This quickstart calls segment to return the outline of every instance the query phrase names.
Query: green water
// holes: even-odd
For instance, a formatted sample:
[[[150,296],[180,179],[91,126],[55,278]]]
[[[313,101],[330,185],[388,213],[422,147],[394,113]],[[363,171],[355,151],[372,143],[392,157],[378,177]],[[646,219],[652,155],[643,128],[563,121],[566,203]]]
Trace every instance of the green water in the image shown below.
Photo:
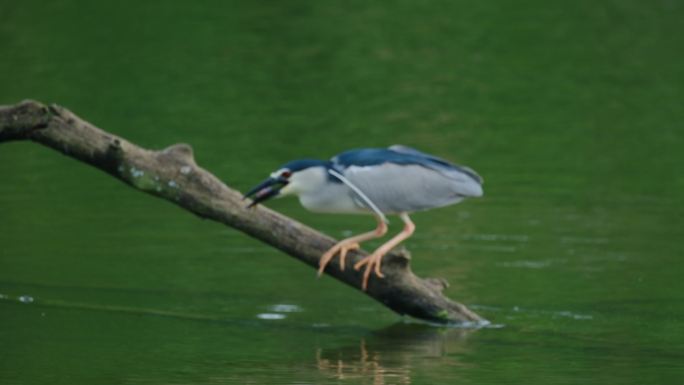
[[[0,383],[9,384],[681,384],[684,380],[683,194],[684,128],[684,4],[679,1],[464,1],[328,2],[310,1],[104,2],[64,1],[0,1],[0,105],[29,98],[62,104],[97,125],[151,149],[185,141],[194,147],[198,163],[243,192],[287,160],[303,157],[326,158],[348,148],[404,143],[473,167],[486,178],[484,198],[414,216],[418,233],[405,244],[414,255],[413,268],[421,276],[445,277],[452,283],[446,294],[469,305],[495,325],[481,330],[445,329],[409,322],[355,291],[327,277],[317,280],[312,269],[231,229],[197,218],[173,205],[138,192],[96,170],[33,143],[0,143]],[[295,200],[278,200],[270,206],[338,238],[373,227],[368,217],[307,214]],[[401,228],[395,218],[390,231]]]

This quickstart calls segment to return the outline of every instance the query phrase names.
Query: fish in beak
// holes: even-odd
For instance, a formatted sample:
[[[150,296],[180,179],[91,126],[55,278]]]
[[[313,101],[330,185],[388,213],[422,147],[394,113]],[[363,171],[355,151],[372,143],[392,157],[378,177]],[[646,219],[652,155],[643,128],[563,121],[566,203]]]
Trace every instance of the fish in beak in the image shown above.
[[[281,189],[289,183],[289,181],[282,177],[269,177],[243,195],[243,199],[252,198],[252,202],[246,207],[250,208],[279,194]]]

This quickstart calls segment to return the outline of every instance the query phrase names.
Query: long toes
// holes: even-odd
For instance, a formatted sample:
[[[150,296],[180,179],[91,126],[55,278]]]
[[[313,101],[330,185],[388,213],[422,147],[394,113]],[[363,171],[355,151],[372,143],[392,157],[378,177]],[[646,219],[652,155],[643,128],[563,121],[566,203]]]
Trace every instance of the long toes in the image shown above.
[[[370,265],[369,264],[366,268],[366,269],[364,272],[362,284],[362,290],[365,291],[367,290],[369,278],[370,278],[370,273],[372,269],[372,266]]]
[[[378,260],[375,264],[375,266],[374,270],[376,275],[380,278],[384,278],[384,275],[381,271],[381,262]]]
[[[353,267],[358,271],[362,266],[366,265],[364,272],[362,282],[362,290],[365,291],[367,290],[369,280],[372,273],[375,273],[376,277],[383,278],[385,277],[381,270],[381,259],[373,256],[370,256],[360,261]]]
[[[324,253],[319,260],[319,266],[323,264],[323,265],[328,263],[334,256],[339,250],[339,248],[335,247],[334,247]]]
[[[365,258],[358,262],[354,265],[354,269],[358,271],[362,267],[370,262],[370,257],[365,257]]]
[[[340,270],[344,271],[345,269],[345,262],[348,250],[347,248],[342,248],[342,249],[340,252],[340,257],[339,255],[340,260],[339,265],[340,263]]]
[[[325,268],[332,258],[332,256],[328,256],[324,255],[319,261],[319,267],[317,275],[318,275],[319,278],[323,273],[325,269]]]
[[[348,246],[342,247],[340,251],[340,269],[343,270],[345,269],[345,265],[346,257],[349,251],[352,250],[356,250],[360,247],[358,243],[355,243]]]
[[[339,247],[333,247],[325,253],[323,254],[319,260],[319,264],[318,275],[320,277],[328,263],[331,261],[335,254],[339,251]]]

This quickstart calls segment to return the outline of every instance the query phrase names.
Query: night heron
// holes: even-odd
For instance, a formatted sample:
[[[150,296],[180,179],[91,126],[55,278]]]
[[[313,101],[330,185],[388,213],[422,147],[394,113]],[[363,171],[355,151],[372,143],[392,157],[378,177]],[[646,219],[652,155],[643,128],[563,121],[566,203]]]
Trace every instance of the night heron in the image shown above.
[[[319,277],[335,255],[340,256],[340,268],[344,270],[345,258],[349,250],[358,249],[361,242],[381,237],[387,233],[387,220],[384,214],[397,214],[405,224],[403,230],[353,266],[357,270],[366,265],[361,288],[366,290],[371,272],[382,278],[381,258],[393,248],[413,234],[415,226],[409,217],[409,213],[455,204],[469,197],[479,197],[483,195],[482,178],[473,170],[467,167],[456,165],[435,156],[402,145],[395,145],[386,149],[382,148],[357,149],[344,152],[328,160],[303,159],[288,162],[244,195],[253,198],[249,208],[275,196],[298,195],[301,204],[310,211],[332,213],[369,213],[374,215],[378,224],[375,230],[344,239],[323,254],[319,262]]]

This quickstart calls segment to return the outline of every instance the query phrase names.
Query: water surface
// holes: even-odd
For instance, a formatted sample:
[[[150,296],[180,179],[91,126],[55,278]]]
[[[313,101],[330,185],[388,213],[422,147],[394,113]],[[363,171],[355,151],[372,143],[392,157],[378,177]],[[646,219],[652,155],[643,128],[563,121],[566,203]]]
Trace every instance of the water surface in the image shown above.
[[[210,384],[439,384],[676,384],[684,379],[684,297],[680,277],[684,268],[682,234],[683,64],[682,6],[679,2],[583,1],[557,5],[542,1],[470,3],[433,1],[378,4],[356,1],[338,5],[311,1],[96,3],[66,0],[46,4],[34,1],[0,3],[0,105],[28,98],[63,104],[94,124],[151,149],[179,142],[191,143],[200,164],[242,192],[289,159],[330,156],[349,148],[404,143],[473,167],[486,178],[484,198],[414,216],[418,231],[407,243],[417,275],[448,278],[447,293],[489,319],[494,327],[478,330],[434,327],[403,319],[363,295],[326,277],[316,280],[314,270],[234,230],[198,218],[168,203],[139,193],[104,174],[33,143],[0,143],[0,381],[4,384]],[[338,238],[373,227],[368,217],[307,214],[295,200],[278,200],[269,206]],[[401,228],[396,218],[390,231]]]

